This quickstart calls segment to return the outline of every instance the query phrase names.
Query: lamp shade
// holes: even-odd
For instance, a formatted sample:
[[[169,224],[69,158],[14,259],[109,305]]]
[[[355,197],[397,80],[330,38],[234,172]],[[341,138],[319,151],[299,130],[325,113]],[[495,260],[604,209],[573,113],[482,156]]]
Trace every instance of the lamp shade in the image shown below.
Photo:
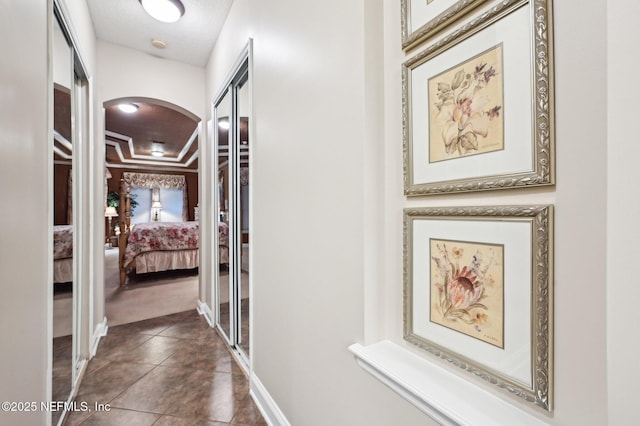
[[[116,207],[110,206],[106,208],[105,213],[105,217],[114,217],[118,216],[118,213],[115,208]]]
[[[153,208],[162,209],[162,206],[160,202],[158,201],[154,201],[151,206]]]

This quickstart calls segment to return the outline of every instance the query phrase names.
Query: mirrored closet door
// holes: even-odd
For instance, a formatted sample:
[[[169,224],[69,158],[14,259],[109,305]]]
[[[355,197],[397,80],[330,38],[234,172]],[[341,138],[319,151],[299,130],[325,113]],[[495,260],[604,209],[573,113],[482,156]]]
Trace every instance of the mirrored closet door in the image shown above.
[[[218,208],[213,210],[218,219],[218,259],[216,271],[216,279],[217,287],[216,291],[218,306],[217,325],[227,340],[231,341],[232,306],[230,302],[232,290],[230,277],[232,270],[229,227],[231,220],[230,211],[231,177],[230,132],[231,128],[232,90],[228,90],[216,106],[216,127],[214,131],[217,132],[217,150],[218,166],[217,171],[216,196]]]
[[[53,243],[53,282],[48,283],[53,300],[52,321],[53,336],[52,351],[52,401],[70,401],[83,364],[88,359],[87,324],[83,324],[81,308],[87,305],[83,298],[89,293],[82,290],[82,284],[88,281],[83,277],[85,270],[82,265],[87,259],[82,253],[89,243],[83,240],[82,229],[87,212],[88,198],[81,195],[88,192],[82,186],[81,171],[87,167],[81,161],[89,130],[89,93],[86,73],[76,51],[62,12],[57,1],[54,1],[51,36],[53,118],[52,141],[53,185],[51,199]],[[52,411],[52,424],[58,424],[64,420],[63,411]]]
[[[250,130],[249,49],[234,72],[227,85],[214,104],[214,137],[217,155],[216,186],[217,190],[215,195],[218,224],[218,234],[215,239],[218,243],[218,265],[216,279],[216,292],[218,304],[217,326],[232,347],[248,365],[250,352],[250,300],[249,287],[250,265],[249,261],[250,235],[249,195],[250,185]]]
[[[249,96],[248,69],[240,75],[236,89],[236,142],[235,147],[238,167],[234,189],[236,204],[236,226],[233,232],[237,242],[236,249],[236,258],[239,262],[237,275],[238,283],[237,287],[238,311],[238,324],[237,343],[244,356],[248,358],[249,352],[249,336],[250,332],[249,323],[250,302],[249,291],[249,252],[250,238],[249,215],[249,165],[250,161],[249,138]]]
[[[72,97],[73,77],[73,54],[67,38],[56,15],[53,24],[53,113],[54,118],[53,141],[53,171],[54,175],[53,200],[53,283],[49,284],[53,286],[53,342],[52,401],[66,401],[71,393],[73,374],[73,317],[74,295],[73,286],[74,282],[73,271],[73,180],[72,176],[73,164]],[[61,412],[52,412],[52,424],[56,424]]]

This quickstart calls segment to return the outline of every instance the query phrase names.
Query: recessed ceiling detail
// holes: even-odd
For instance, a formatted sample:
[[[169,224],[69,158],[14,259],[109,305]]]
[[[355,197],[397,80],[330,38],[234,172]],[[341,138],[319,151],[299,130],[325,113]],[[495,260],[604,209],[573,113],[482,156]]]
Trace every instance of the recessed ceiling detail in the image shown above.
[[[54,144],[53,148],[54,154],[54,161],[62,159],[72,161],[72,156],[73,148],[71,143],[58,132],[59,131],[53,130],[54,138]]]
[[[196,172],[198,167],[199,150],[198,145],[198,123],[192,118],[167,106],[136,100],[138,107],[137,114],[128,114],[121,111],[115,103],[105,108],[105,141],[106,159],[108,167],[113,167],[147,169],[162,168]]]
[[[68,90],[57,85],[54,89],[54,130],[53,134],[54,138],[53,143],[54,163],[59,164],[71,164],[73,149],[71,139],[71,98]]]

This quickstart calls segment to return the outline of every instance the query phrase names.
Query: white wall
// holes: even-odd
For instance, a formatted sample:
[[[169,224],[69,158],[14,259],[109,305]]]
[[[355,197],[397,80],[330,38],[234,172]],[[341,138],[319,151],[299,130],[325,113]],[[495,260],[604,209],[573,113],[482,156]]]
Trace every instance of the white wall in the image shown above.
[[[602,64],[606,54],[606,0],[593,1],[587,9],[577,0],[554,2],[555,44],[557,185],[553,188],[406,199],[402,194],[401,63],[408,58],[400,51],[400,1],[384,0],[382,4],[275,1],[266,6],[251,0],[236,0],[207,67],[207,97],[211,100],[248,37],[254,37],[254,122],[257,134],[252,147],[254,184],[252,244],[254,300],[253,369],[292,424],[424,424],[428,419],[358,369],[344,348],[354,341],[371,342],[385,336],[417,353],[422,353],[402,340],[402,208],[412,206],[474,205],[547,203],[555,205],[555,412],[549,416],[503,393],[499,393],[517,406],[552,424],[607,424],[607,316],[605,311],[607,258],[606,68]],[[378,64],[372,43],[384,52],[384,83],[375,84],[381,77],[369,68]],[[379,148],[374,136],[379,108],[383,108],[384,147]],[[383,27],[377,25],[376,7],[383,7]],[[380,219],[369,207],[384,206]],[[617,336],[615,341],[624,347],[627,343]],[[493,388],[478,381],[478,385],[495,392]],[[617,315],[619,326],[627,318]],[[382,223],[374,237],[369,233]]]
[[[12,243],[3,244],[0,250],[0,282],[3,286],[3,296],[0,302],[0,333],[3,343],[0,367],[0,400],[5,401],[46,401],[50,399],[51,355],[52,277],[52,236],[49,225],[53,223],[51,204],[53,192],[52,141],[53,115],[53,88],[49,78],[51,64],[48,48],[48,36],[52,23],[52,2],[41,0],[26,2],[2,0],[0,4],[0,33],[7,42],[3,47],[3,60],[0,69],[0,164],[0,193],[4,200],[19,200],[19,208],[3,208],[1,215],[3,225],[2,238]],[[77,25],[73,29],[77,38],[91,54],[93,33],[84,2],[71,0],[61,2]],[[15,425],[48,424],[50,413],[38,411],[16,413],[0,412],[0,423]],[[88,68],[92,67],[92,56],[81,49]]]
[[[409,57],[398,53],[400,43],[399,2],[386,1],[387,66],[385,103],[387,108],[387,167],[390,184],[387,193],[388,245],[388,321],[394,342],[402,344],[402,244],[402,207],[462,205],[470,206],[545,203],[555,204],[555,362],[554,366],[555,412],[549,417],[514,398],[508,398],[516,405],[553,424],[603,425],[607,423],[606,338],[606,194],[607,186],[606,160],[606,68],[603,63],[606,53],[605,0],[590,1],[588,9],[578,0],[554,2],[556,110],[556,188],[429,197],[407,200],[401,195],[402,181],[401,120],[400,63]],[[479,385],[493,391],[490,387],[478,381]]]
[[[606,365],[606,315],[605,311],[606,289],[606,156],[606,73],[602,61],[606,54],[605,0],[591,2],[589,8],[582,7],[579,1],[554,2],[556,109],[556,188],[547,189],[438,197],[404,202],[394,189],[388,195],[396,198],[395,206],[421,206],[550,203],[555,204],[555,385],[555,412],[548,421],[553,424],[606,425],[607,414]],[[393,294],[399,295],[390,299],[389,314],[396,319],[395,340],[402,343],[400,316],[401,308],[399,281]],[[399,179],[401,175],[401,152],[394,147],[389,153],[389,167]],[[390,88],[387,103],[393,103],[391,114],[400,109],[400,99],[396,89]],[[390,225],[399,231],[402,218],[398,208],[389,210]],[[388,274],[390,281],[401,274],[401,259],[396,255]],[[395,253],[401,253],[401,237],[398,233],[389,245]],[[390,35],[400,34],[392,18],[400,14],[390,10],[386,15],[391,17]],[[399,80],[396,64],[387,64],[392,75],[389,85]],[[394,125],[389,127],[387,135],[400,134],[400,124],[396,117]],[[512,398],[514,404],[529,408]],[[396,188],[403,184],[398,180]]]
[[[90,76],[93,77],[95,69],[95,46],[96,40],[92,22],[86,0],[58,0],[65,5],[70,18],[69,24],[75,37],[76,46]]]
[[[635,328],[637,321],[636,301],[640,298],[640,286],[634,272],[638,254],[637,243],[640,238],[640,201],[635,186],[640,179],[640,169],[636,161],[640,155],[640,146],[633,134],[634,123],[637,119],[640,90],[634,82],[640,62],[637,52],[637,42],[640,38],[640,28],[633,23],[640,12],[640,3],[630,0],[608,2],[607,14],[608,32],[606,63],[608,67],[608,95],[607,100],[608,112],[607,159],[608,185],[607,216],[607,336],[609,425],[640,424],[640,412],[637,407],[637,386],[640,381],[640,372],[636,367],[640,345]]]
[[[207,72],[206,100],[210,100],[249,36],[255,37],[255,165],[254,234],[255,318],[254,369],[292,424],[428,424],[427,418],[358,368],[345,347],[373,329],[371,340],[388,335],[400,343],[401,207],[411,205],[553,202],[556,206],[556,298],[555,341],[556,409],[551,424],[638,424],[634,395],[637,382],[634,304],[639,292],[633,269],[639,205],[632,191],[639,174],[634,162],[638,149],[629,127],[637,111],[631,75],[637,66],[633,41],[639,37],[632,22],[639,6],[629,0],[619,3],[596,0],[587,9],[577,0],[555,2],[556,61],[557,183],[556,189],[432,198],[408,202],[401,196],[400,101],[399,3],[384,0],[384,134],[383,154],[367,152],[373,119],[380,111],[363,100],[382,102],[377,74],[363,64],[376,63],[376,13],[365,1],[299,4],[291,0],[271,1],[268,7],[255,0],[236,0]],[[43,0],[24,2],[0,0],[0,33],[5,40],[0,77],[0,175],[2,199],[20,199],[21,209],[0,209],[3,239],[13,243],[0,246],[0,281],[4,292],[0,302],[0,335],[3,341],[0,369],[0,399],[11,401],[46,400],[48,384],[48,285],[51,278],[48,225],[51,213],[46,211],[52,180],[48,147],[51,103],[47,78],[47,3]],[[383,235],[373,239],[386,255],[366,254],[361,244],[370,228],[367,207],[385,203]],[[363,276],[372,275],[364,266],[375,257],[384,259],[382,286],[364,290]],[[45,424],[46,412],[16,415],[0,412],[0,423],[16,425]],[[373,194],[371,164],[384,164],[384,194]],[[363,320],[365,294],[379,309],[384,321]],[[110,92],[103,98],[96,96],[96,105],[109,97],[132,95]],[[98,167],[105,151],[93,153]],[[614,73],[605,74],[605,58]],[[99,169],[94,187],[102,186]],[[82,36],[82,47],[92,43]]]
[[[372,49],[362,50],[382,32],[381,21],[365,32],[366,1],[299,2],[290,0],[261,1],[235,0],[207,67],[207,99],[211,102],[249,38],[254,37],[253,102],[256,137],[251,143],[254,197],[252,201],[253,223],[251,238],[253,249],[253,368],[292,425],[320,425],[429,424],[425,417],[358,367],[346,346],[363,338],[364,262],[363,248],[365,207],[363,158],[370,142],[365,124],[373,113],[366,103],[365,63],[371,63]],[[383,87],[379,84],[373,89],[380,95]]]
[[[157,57],[131,49],[98,40],[96,47],[97,67],[94,105],[96,112],[95,129],[96,135],[95,166],[95,180],[93,186],[95,192],[94,207],[100,217],[103,217],[104,192],[104,180],[99,178],[104,175],[105,148],[104,143],[104,117],[103,106],[104,102],[123,97],[145,97],[159,99],[179,106],[200,117],[205,117],[204,68],[197,67]],[[104,264],[98,264],[94,276],[96,282],[94,302],[94,322],[101,322],[104,317]],[[104,235],[103,218],[96,227],[96,234]],[[94,242],[102,248],[102,237],[95,237]],[[198,140],[201,148],[206,137],[203,133]],[[199,270],[202,282],[205,266]],[[207,256],[203,251],[202,256]]]
[[[0,279],[3,295],[0,299],[0,335],[2,339],[2,352],[0,366],[0,400],[5,401],[47,401],[51,363],[48,354],[49,341],[52,336],[47,326],[51,311],[49,300],[52,271],[47,261],[51,256],[52,238],[49,232],[52,214],[47,208],[52,194],[52,167],[50,143],[52,120],[51,114],[52,98],[46,96],[52,92],[52,86],[48,82],[48,49],[47,45],[48,17],[47,1],[17,2],[2,0],[0,4],[0,34],[4,40],[15,40],[20,42],[5,43],[0,74],[0,192],[4,202],[0,214],[3,241],[10,242],[0,245]],[[46,424],[47,412],[35,412],[27,414],[6,412],[0,411],[0,423],[16,425]]]
[[[48,284],[52,275],[46,261],[51,241],[48,230],[50,214],[43,206],[49,205],[52,166],[49,156],[50,99],[46,95],[49,91],[47,71],[47,33],[48,23],[46,1],[13,4],[3,0],[0,4],[0,33],[4,39],[14,39],[20,34],[20,43],[8,44],[3,49],[3,63],[0,69],[0,166],[1,192],[4,200],[20,200],[20,208],[2,208],[3,237],[13,244],[3,244],[0,250],[0,266],[4,294],[0,302],[0,332],[5,346],[11,341],[11,349],[4,346],[0,366],[0,392],[2,401],[46,400],[47,376],[50,366],[47,356],[48,337],[47,318],[50,313]],[[45,413],[34,413],[28,416],[2,412],[0,417],[2,423],[25,424],[44,423]],[[24,164],[33,164],[29,175],[24,175]],[[31,264],[31,256],[44,261]],[[23,48],[33,54],[25,56]],[[30,365],[29,369],[22,369],[23,365]],[[20,329],[14,324],[25,324]]]
[[[101,105],[104,101],[127,96],[151,97],[170,102],[188,110],[199,117],[204,117],[204,72],[203,68],[176,62],[124,47],[102,41],[97,41],[97,89],[96,100]]]

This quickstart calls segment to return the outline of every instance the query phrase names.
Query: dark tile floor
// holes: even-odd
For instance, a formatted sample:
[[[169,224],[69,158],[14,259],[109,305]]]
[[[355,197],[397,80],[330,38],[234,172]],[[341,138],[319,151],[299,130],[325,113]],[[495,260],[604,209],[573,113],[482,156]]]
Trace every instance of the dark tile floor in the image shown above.
[[[79,407],[83,401],[91,411],[73,411],[66,419],[63,425],[152,425],[156,426],[173,425],[206,425],[211,426],[234,425],[267,425],[249,395],[249,383],[243,371],[238,365],[217,333],[194,311],[190,311],[109,328],[108,335],[101,340],[96,356],[90,361],[76,398]],[[109,404],[110,411],[95,411],[96,404]]]
[[[69,395],[71,391],[72,371],[72,335],[53,338],[53,363],[52,386],[52,401],[67,401]],[[62,411],[52,411],[52,424],[57,424]]]

